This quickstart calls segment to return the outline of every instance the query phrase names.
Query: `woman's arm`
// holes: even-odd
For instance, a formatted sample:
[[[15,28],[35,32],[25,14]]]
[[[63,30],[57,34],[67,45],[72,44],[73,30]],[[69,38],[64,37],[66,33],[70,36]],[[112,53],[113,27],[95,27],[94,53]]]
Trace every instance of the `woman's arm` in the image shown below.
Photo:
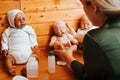
[[[83,78],[84,76],[84,69],[83,64],[82,64],[76,60],[73,56],[73,51],[76,46],[77,45],[74,45],[69,48],[64,48],[63,46],[61,50],[54,50],[55,54],[57,55],[65,61],[66,61],[68,67],[70,67],[76,76],[76,77],[80,78],[78,77]],[[57,45],[59,44],[56,45],[55,43],[56,46],[61,46],[61,44]]]
[[[55,37],[57,36],[52,36],[50,41],[49,46],[50,48],[54,48],[54,43],[55,43],[57,38]]]
[[[54,46],[56,47],[60,47],[60,49],[56,49],[54,50],[55,54],[62,58],[65,62],[66,61],[68,66],[70,66],[70,65],[73,60],[77,60],[73,57],[73,52],[74,48],[78,47],[75,45],[74,45],[69,48],[65,48],[62,43],[58,43],[56,42]]]

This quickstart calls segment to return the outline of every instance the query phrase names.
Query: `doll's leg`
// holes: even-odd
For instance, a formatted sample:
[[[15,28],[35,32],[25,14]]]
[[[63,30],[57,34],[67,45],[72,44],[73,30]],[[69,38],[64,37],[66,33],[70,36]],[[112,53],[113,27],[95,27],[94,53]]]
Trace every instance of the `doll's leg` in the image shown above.
[[[16,74],[15,66],[14,65],[15,61],[12,55],[7,55],[6,58],[6,65],[7,69],[10,74],[10,75],[15,76]]]

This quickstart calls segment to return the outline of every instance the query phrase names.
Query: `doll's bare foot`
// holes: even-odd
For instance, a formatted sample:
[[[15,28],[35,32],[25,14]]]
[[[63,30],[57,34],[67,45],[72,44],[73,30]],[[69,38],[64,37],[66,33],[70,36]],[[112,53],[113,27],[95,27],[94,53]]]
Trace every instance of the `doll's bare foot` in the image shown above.
[[[24,67],[21,71],[22,76],[26,76],[25,77],[27,76],[26,71],[26,67]]]
[[[9,72],[11,76],[15,76],[16,75],[16,71],[15,66],[13,66],[7,70],[9,71]]]

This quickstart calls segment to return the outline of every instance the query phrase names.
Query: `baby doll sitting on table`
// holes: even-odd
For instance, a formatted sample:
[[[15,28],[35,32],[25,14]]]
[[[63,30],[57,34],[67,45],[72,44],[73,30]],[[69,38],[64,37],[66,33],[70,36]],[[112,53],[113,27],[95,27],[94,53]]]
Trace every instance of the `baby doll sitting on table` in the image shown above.
[[[56,43],[60,44],[58,43],[62,43],[65,48],[68,48],[73,45],[77,45],[78,43],[78,42],[71,34],[67,33],[66,26],[65,22],[63,21],[56,21],[53,26],[53,29],[55,34],[54,37],[53,35],[49,44],[49,47],[56,49],[60,49],[63,47],[55,47],[54,44]],[[74,50],[75,52],[77,50],[77,46]]]
[[[36,35],[34,31],[31,26],[26,25],[25,19],[25,15],[24,14],[21,10],[17,9],[13,9],[13,10],[8,11],[7,18],[8,16],[8,20],[10,27],[9,27],[3,32],[2,37],[1,43],[2,45],[2,52],[4,55],[6,60],[6,64],[5,62],[8,71],[12,76],[16,75],[15,64],[22,64],[27,63],[27,59],[28,60],[30,56],[33,56],[37,58],[37,56],[32,54],[33,53],[32,48],[35,51],[39,50],[38,49],[38,44],[36,40]]]

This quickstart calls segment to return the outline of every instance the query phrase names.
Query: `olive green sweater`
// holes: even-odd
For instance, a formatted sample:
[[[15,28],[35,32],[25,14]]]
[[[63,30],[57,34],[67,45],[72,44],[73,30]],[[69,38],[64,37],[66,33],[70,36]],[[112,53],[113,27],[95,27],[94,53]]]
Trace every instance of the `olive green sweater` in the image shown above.
[[[84,74],[88,80],[120,80],[120,18],[115,18],[113,19],[108,19],[105,24],[101,27],[97,29],[89,31],[85,36],[83,44],[83,49],[84,53],[83,58],[84,56],[84,72],[80,69],[77,67],[76,69],[76,66],[83,66],[82,64],[76,61],[73,61],[71,64],[71,66],[73,70],[76,74],[77,76],[81,76],[82,73],[84,73]]]

